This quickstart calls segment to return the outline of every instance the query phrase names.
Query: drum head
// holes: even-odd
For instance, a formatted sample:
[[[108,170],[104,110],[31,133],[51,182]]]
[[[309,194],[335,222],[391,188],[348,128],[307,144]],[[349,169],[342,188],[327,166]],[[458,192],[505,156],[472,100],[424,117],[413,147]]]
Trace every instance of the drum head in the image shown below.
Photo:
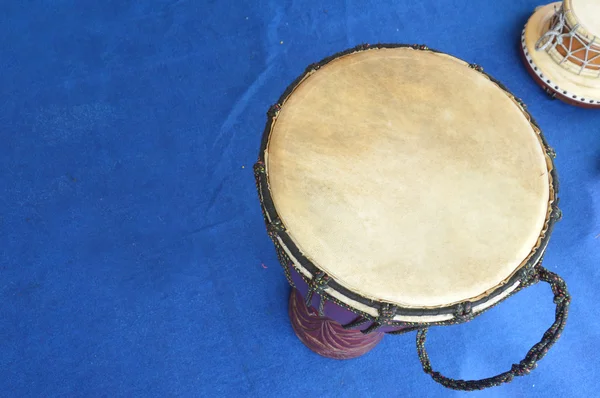
[[[270,194],[277,213],[288,234],[302,255],[342,286],[360,296],[409,308],[433,308],[483,297],[506,282],[538,248],[547,228],[553,191],[550,159],[546,153],[539,133],[515,99],[487,76],[454,57],[435,52],[402,47],[370,49],[338,57],[303,79],[286,99],[272,125],[264,155]]]

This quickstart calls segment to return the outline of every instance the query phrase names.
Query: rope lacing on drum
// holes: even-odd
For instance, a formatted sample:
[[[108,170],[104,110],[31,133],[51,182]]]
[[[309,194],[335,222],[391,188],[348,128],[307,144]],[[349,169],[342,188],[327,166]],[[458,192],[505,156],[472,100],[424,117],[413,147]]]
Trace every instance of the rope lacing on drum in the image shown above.
[[[456,307],[456,308],[454,312],[454,316],[458,323],[459,322],[464,322],[469,320],[473,318],[473,307],[471,302],[469,301],[465,301],[467,302],[459,303]]]
[[[389,326],[393,324],[393,318],[396,314],[397,310],[397,306],[387,303],[382,303],[379,311],[379,315],[373,323],[366,329],[361,331],[364,334],[368,334],[376,331],[383,326]]]
[[[581,63],[578,74],[581,75],[586,68],[590,71],[589,66],[595,61],[600,59],[600,50],[594,49],[597,37],[592,38],[590,42],[580,36],[577,32],[580,27],[579,23],[570,29],[567,24],[566,15],[562,6],[558,9],[555,8],[554,23],[552,27],[538,39],[535,45],[536,51],[548,51],[555,50],[558,45],[566,54],[559,64],[561,65],[569,60],[574,59]],[[583,48],[573,49],[573,43],[575,39],[582,45],[585,50],[584,58],[574,55],[582,50]],[[570,38],[568,48],[564,43],[564,38]],[[567,26],[568,32],[564,33],[563,30]],[[600,77],[600,68],[598,68],[598,73],[597,77]],[[595,70],[598,65],[593,65]]]
[[[561,8],[557,10],[555,8],[555,22],[554,26],[539,38],[535,45],[535,49],[539,51],[547,50],[549,47],[554,48],[559,42],[562,43],[562,38],[568,34],[563,34],[563,30],[566,25],[566,18],[561,5]]]
[[[324,316],[324,311],[325,297],[324,293],[331,278],[323,272],[319,272],[319,273],[315,275],[313,279],[309,285],[309,289],[306,298],[305,302],[307,307],[311,308],[312,299],[315,292],[320,296],[318,312],[320,316]]]
[[[359,317],[347,324],[341,326],[345,329],[348,330],[357,328],[371,321],[370,319],[360,316]]]

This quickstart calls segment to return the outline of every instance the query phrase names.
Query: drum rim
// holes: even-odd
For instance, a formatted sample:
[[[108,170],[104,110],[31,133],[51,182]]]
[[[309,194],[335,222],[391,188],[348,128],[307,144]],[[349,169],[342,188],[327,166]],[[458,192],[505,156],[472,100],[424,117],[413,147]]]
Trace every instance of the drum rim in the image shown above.
[[[475,64],[469,64],[457,57],[422,45],[414,45],[395,43],[382,43],[373,45],[364,44],[336,53],[308,66],[303,73],[291,83],[267,113],[267,121],[262,136],[258,159],[254,168],[259,199],[269,234],[277,249],[281,250],[279,238],[293,257],[311,274],[312,278],[306,279],[309,284],[316,281],[318,275],[324,276],[323,271],[302,254],[285,228],[276,209],[271,195],[265,163],[269,140],[279,111],[282,106],[300,84],[310,75],[326,64],[341,57],[359,52],[383,49],[403,48],[436,53],[452,57],[487,77],[516,102],[533,129],[538,135],[545,155],[551,178],[550,184],[549,213],[538,239],[538,245],[533,248],[525,263],[516,268],[512,275],[495,287],[483,293],[475,300],[464,300],[460,302],[433,308],[425,308],[405,307],[393,304],[395,315],[403,315],[413,317],[452,315],[451,320],[433,323],[440,324],[457,323],[457,319],[467,320],[464,315],[466,308],[470,314],[471,309],[494,299],[498,300],[490,306],[470,315],[470,317],[478,316],[516,292],[528,281],[536,266],[542,258],[548,244],[555,222],[560,219],[560,211],[558,207],[558,198],[559,186],[557,172],[553,161],[554,151],[548,144],[539,126],[527,109],[524,103],[501,83]],[[352,300],[376,310],[378,314],[392,303],[371,299],[354,292],[340,284],[332,278],[327,278],[327,287]],[[368,319],[378,318],[341,302],[329,295],[328,299]],[[390,321],[390,325],[406,325],[405,321]],[[285,268],[296,265],[288,258],[289,264],[281,264]],[[303,276],[302,271],[296,270]],[[313,286],[315,291],[319,288]]]

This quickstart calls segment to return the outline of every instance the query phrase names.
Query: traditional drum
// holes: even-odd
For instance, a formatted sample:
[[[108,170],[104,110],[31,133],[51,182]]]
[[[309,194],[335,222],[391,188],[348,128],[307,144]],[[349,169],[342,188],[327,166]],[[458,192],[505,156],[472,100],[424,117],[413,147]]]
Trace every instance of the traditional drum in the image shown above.
[[[333,358],[351,358],[365,353],[376,345],[385,334],[399,334],[417,330],[417,348],[424,370],[440,383],[453,389],[472,390],[497,385],[529,372],[558,338],[565,324],[570,299],[562,279],[542,267],[541,261],[555,221],[559,220],[557,177],[552,159],[554,154],[524,104],[480,67],[422,46],[388,45],[363,45],[343,52],[310,66],[271,107],[254,173],[267,229],[292,289],[289,304],[291,323],[300,340],[316,353]],[[428,326],[449,325],[469,321],[523,288],[542,280],[551,285],[557,307],[555,322],[520,362],[503,374],[484,380],[452,380],[432,370],[424,345]]]
[[[527,23],[522,33],[521,42],[521,52],[528,71],[552,98],[557,98],[574,105],[590,108],[600,108],[600,3],[596,0],[564,0],[563,4],[558,2],[537,8]]]

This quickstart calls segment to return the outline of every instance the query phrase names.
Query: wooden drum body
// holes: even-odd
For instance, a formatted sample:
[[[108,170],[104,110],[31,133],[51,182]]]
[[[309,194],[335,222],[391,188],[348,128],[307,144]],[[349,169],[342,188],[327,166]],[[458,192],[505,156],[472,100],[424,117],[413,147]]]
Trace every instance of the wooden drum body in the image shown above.
[[[600,108],[600,3],[594,0],[566,0],[562,2],[558,2],[538,7],[527,23],[521,35],[521,53],[527,69],[534,79],[551,97],[560,99],[570,104],[587,108]]]
[[[420,45],[360,45],[312,65],[287,89],[270,111],[254,173],[267,229],[292,290],[290,298],[290,318],[296,334],[305,345],[321,355],[339,359],[352,358],[368,352],[387,334],[399,334],[417,330],[417,348],[424,370],[438,382],[452,389],[471,390],[502,384],[529,372],[558,338],[565,324],[570,299],[563,280],[540,265],[554,224],[559,218],[557,177],[553,162],[554,153],[523,103],[478,66]],[[523,288],[541,280],[551,284],[557,305],[556,320],[544,337],[519,364],[501,375],[478,381],[451,380],[432,370],[424,345],[427,327],[468,322]]]

